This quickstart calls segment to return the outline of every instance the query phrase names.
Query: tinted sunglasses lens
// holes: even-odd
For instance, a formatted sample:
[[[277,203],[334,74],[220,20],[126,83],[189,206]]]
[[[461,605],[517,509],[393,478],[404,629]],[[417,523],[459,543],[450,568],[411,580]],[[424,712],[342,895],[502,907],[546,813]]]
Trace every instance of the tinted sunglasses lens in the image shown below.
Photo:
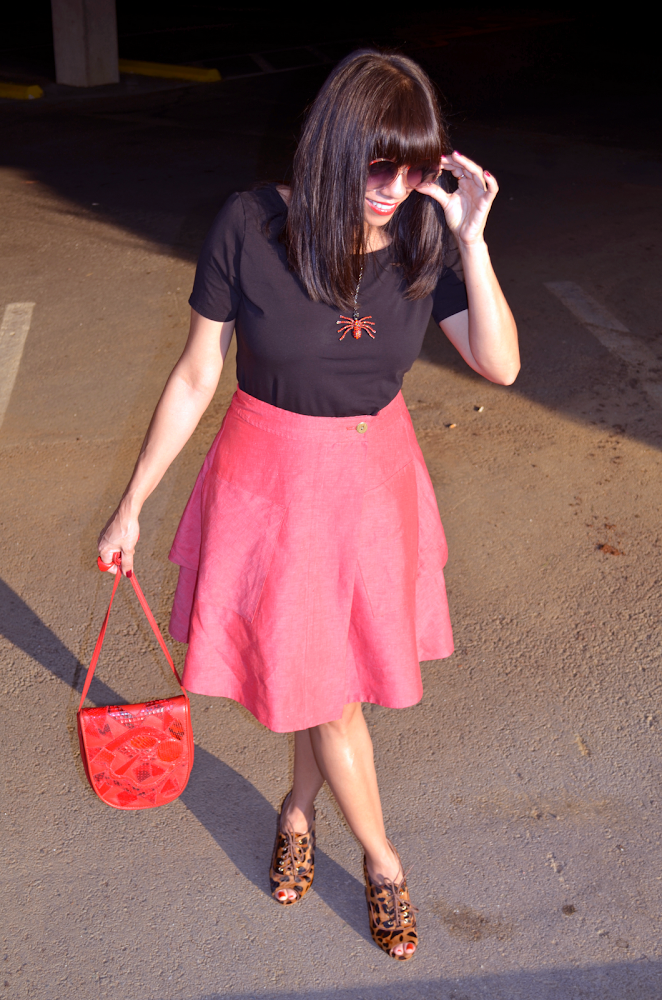
[[[427,183],[436,180],[438,172],[435,167],[429,164],[425,164],[409,168],[407,175],[407,185],[413,188],[417,187],[422,183]]]
[[[412,167],[407,171],[406,180],[407,186],[414,188],[422,183],[424,174],[424,167]]]
[[[391,184],[395,178],[399,169],[395,163],[387,160],[377,160],[369,165],[368,170],[368,178],[367,183],[368,189],[373,189]]]

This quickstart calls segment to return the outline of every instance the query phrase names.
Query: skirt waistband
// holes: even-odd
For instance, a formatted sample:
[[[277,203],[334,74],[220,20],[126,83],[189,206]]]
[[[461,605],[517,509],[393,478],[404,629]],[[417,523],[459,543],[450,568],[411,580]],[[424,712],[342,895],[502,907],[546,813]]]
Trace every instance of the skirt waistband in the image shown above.
[[[349,431],[367,438],[376,432],[382,432],[409,412],[401,392],[385,407],[376,414],[345,417],[325,417],[302,414],[280,408],[251,396],[238,387],[235,392],[228,413],[264,431],[289,438],[324,441],[331,441],[346,438]]]

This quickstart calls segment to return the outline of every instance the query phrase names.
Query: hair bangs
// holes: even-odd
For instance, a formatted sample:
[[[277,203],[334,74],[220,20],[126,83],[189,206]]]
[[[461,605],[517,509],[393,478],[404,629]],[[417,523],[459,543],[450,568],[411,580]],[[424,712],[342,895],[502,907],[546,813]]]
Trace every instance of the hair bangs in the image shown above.
[[[427,94],[422,93],[419,87],[409,86],[411,80],[402,81],[395,94],[389,94],[390,99],[382,106],[375,128],[374,138],[371,143],[371,159],[383,158],[392,160],[399,166],[438,162],[446,149],[441,121],[430,102]]]

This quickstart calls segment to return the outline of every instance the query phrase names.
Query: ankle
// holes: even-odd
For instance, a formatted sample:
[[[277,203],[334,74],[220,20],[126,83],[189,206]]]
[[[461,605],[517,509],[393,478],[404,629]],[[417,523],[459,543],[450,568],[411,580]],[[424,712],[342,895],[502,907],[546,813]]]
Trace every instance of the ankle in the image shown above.
[[[311,828],[314,817],[314,808],[312,804],[308,803],[300,803],[293,799],[292,793],[290,793],[284,802],[281,813],[280,826],[283,831],[299,835],[304,834]]]
[[[373,880],[380,881],[385,878],[395,882],[401,881],[404,875],[398,855],[387,841],[383,845],[371,851],[366,851],[366,863],[369,875]]]

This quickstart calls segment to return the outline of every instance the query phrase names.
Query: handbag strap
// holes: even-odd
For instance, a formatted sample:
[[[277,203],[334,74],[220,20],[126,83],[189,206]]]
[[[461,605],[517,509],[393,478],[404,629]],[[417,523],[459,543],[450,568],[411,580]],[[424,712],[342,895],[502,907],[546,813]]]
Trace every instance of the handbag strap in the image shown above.
[[[78,710],[81,710],[88,693],[102,648],[114,598],[118,588],[121,577],[121,553],[117,552],[113,556],[113,563],[118,567],[111,594],[108,608],[94,650],[87,673]],[[134,574],[130,578],[130,580],[139,602],[180,687],[185,695],[181,679],[175,667],[174,663],[150,608]]]

